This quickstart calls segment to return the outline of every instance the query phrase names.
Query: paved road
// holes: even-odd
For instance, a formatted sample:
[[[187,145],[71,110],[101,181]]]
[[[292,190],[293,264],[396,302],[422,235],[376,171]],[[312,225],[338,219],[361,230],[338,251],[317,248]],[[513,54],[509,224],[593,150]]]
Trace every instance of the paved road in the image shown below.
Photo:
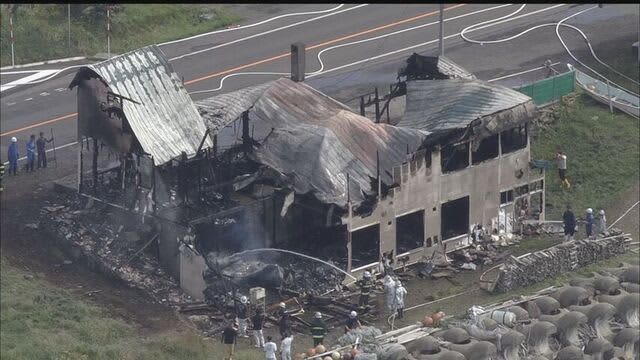
[[[374,40],[342,47],[324,53],[322,59],[326,73],[308,77],[308,83],[331,94],[350,88],[394,81],[398,68],[412,52],[435,54],[437,50],[438,26],[438,6],[434,4],[410,4],[406,5],[374,4],[363,6],[349,4],[331,13],[290,17],[247,29],[206,36],[162,47],[179,75],[184,76],[186,89],[191,92],[217,88],[223,76],[237,72],[288,72],[290,64],[288,54],[291,43],[301,41],[307,44],[307,73],[315,71],[321,67],[316,57],[319,51],[334,46],[379,37]],[[547,58],[557,61],[571,62],[556,37],[553,26],[538,30],[510,42],[485,46],[466,43],[456,34],[469,25],[508,15],[518,9],[520,5],[450,4],[445,14],[446,55],[484,80],[538,66]],[[0,145],[4,154],[10,136],[26,139],[30,133],[55,131],[57,146],[74,142],[76,138],[75,121],[76,100],[75,93],[66,89],[74,74],[70,74],[1,95]],[[638,33],[638,7],[631,5],[607,5],[602,9],[597,9],[568,22],[579,26],[589,37],[597,50],[597,44]],[[531,4],[518,14],[521,18],[467,34],[474,39],[496,39],[508,37],[534,25],[557,21],[591,5],[573,5]],[[270,75],[247,75],[227,78],[221,91],[193,94],[195,100],[267,81],[277,77]],[[570,49],[585,49],[583,40],[567,29],[561,32]],[[316,11],[337,6],[316,4],[301,11]],[[402,30],[407,30],[394,35],[382,36]],[[200,52],[212,47],[216,49]]]

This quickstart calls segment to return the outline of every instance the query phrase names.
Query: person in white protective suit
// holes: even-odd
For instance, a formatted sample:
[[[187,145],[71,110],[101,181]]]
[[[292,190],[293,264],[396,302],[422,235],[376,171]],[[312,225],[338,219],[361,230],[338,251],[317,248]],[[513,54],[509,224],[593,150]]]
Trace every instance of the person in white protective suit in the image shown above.
[[[399,320],[403,318],[403,313],[405,305],[404,303],[407,292],[407,291],[399,280],[396,281],[395,295],[394,308],[396,309],[398,316]]]
[[[391,276],[388,275],[384,277],[383,283],[384,291],[385,306],[388,313],[391,314],[395,312],[394,306],[395,296],[395,282]]]

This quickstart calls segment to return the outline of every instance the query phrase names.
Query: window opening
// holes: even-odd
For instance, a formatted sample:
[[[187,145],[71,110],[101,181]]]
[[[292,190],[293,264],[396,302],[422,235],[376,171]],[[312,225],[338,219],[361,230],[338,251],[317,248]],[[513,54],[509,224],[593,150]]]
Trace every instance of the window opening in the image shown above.
[[[450,201],[446,203],[442,204],[441,217],[441,232],[444,240],[468,233],[469,227],[469,197],[467,196],[462,198]]]
[[[449,144],[442,147],[441,154],[441,162],[442,172],[445,173],[460,170],[466,168],[469,164],[469,146],[468,142],[463,144],[455,145]]]
[[[513,202],[513,190],[508,190],[500,193],[500,205],[505,204]]]
[[[476,164],[492,159],[497,158],[499,154],[499,148],[498,133],[489,137],[485,138],[481,140],[477,150],[472,152],[472,164]]]
[[[380,229],[380,225],[378,224],[352,232],[352,268],[357,268],[379,261]]]
[[[527,143],[527,132],[526,123],[517,127],[503,131],[501,134],[501,140],[502,154],[513,152],[526,147]]]
[[[397,254],[401,254],[415,249],[424,247],[424,210],[419,211],[404,215],[396,218],[396,242]]]

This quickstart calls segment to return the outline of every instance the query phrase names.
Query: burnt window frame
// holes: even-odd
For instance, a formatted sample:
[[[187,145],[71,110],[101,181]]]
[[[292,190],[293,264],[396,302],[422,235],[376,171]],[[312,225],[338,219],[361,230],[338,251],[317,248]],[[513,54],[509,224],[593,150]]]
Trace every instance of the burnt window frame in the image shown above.
[[[468,142],[457,144],[447,144],[441,147],[440,152],[440,162],[441,170],[443,174],[454,172],[468,168],[471,164],[469,162],[470,143]],[[456,152],[462,154],[462,150],[455,150],[463,147],[467,150],[463,152],[465,153],[465,157],[464,166],[458,166],[454,168],[449,167],[451,163],[451,158],[447,159],[445,164],[445,153],[451,153],[454,157],[453,153]],[[462,157],[460,154],[460,160]]]
[[[526,123],[500,132],[500,148],[501,154],[507,154],[519,151],[526,148],[528,144],[528,127]]]
[[[500,154],[500,134],[495,134],[481,140],[477,151],[471,150],[471,165],[476,165],[486,161],[492,160],[498,158]],[[476,154],[486,152],[490,150],[489,155],[482,156],[478,158]],[[493,140],[495,141],[495,149],[490,149],[493,145],[488,141]]]
[[[425,209],[420,209],[418,210],[412,211],[396,217],[395,220],[396,244],[395,242],[396,253],[399,256],[406,253],[409,253],[417,249],[424,248],[426,242],[424,230],[425,222]],[[403,220],[410,216],[417,216],[415,215],[420,214],[421,229],[420,233],[421,241],[416,241],[422,243],[421,245],[404,250],[401,251],[400,246],[399,240],[400,238],[399,234],[400,224]]]

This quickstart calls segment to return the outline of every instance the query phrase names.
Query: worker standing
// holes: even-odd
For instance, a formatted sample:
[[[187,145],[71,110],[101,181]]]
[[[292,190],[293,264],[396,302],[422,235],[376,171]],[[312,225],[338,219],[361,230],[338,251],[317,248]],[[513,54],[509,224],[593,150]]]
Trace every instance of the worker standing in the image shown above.
[[[10,176],[13,171],[13,175],[17,175],[17,165],[19,156],[17,144],[17,140],[16,136],[11,138],[11,143],[8,148],[9,172]]]
[[[316,312],[314,318],[311,322],[311,334],[313,338],[314,347],[323,343],[324,337],[327,332],[327,327],[325,323],[322,319],[322,315],[320,312]]]
[[[369,306],[369,298],[370,292],[374,284],[372,278],[370,271],[365,271],[362,278],[359,282],[360,290],[361,292],[358,305],[365,308]]]
[[[351,311],[345,325],[345,333],[349,332],[351,330],[358,328],[362,326],[360,321],[359,321],[357,312],[355,311]]]
[[[265,321],[265,316],[263,312],[262,308],[258,308],[256,314],[252,317],[253,333],[255,341],[255,347],[260,348],[265,347],[265,342],[263,332],[263,325]]]
[[[398,316],[399,320],[403,318],[403,313],[405,305],[404,303],[407,292],[407,290],[403,287],[402,283],[398,280],[397,282],[396,280],[395,298],[394,307],[396,309]]]
[[[49,138],[51,139],[46,139],[43,132],[41,132],[40,131],[38,140],[36,141],[37,155],[37,168],[46,168],[47,166],[46,151],[45,152],[46,143],[53,141],[53,137]]]
[[[35,159],[35,153],[36,149],[35,140],[35,136],[33,133],[26,145],[27,161],[27,171],[32,172],[34,171]]]
[[[557,162],[559,176],[561,181],[561,187],[562,187],[566,186],[568,190],[569,189],[571,185],[566,177],[567,167],[567,157],[565,153],[559,150],[558,150],[556,154],[556,158]]]
[[[266,355],[266,360],[276,360],[277,345],[272,341],[272,337],[268,335],[267,339],[267,343],[264,345],[265,357]]]
[[[563,215],[564,235],[564,240],[569,241],[573,240],[573,238],[575,231],[576,221],[575,216],[571,210],[571,206],[567,205],[566,210]]]
[[[285,337],[286,334],[291,332],[291,324],[290,315],[283,311],[279,321],[279,330],[281,337]]]
[[[238,330],[234,323],[230,322],[223,331],[221,340],[223,344],[227,347],[229,356],[227,360],[233,360],[234,351],[237,338]]]
[[[592,208],[588,208],[586,209],[585,220],[585,230],[587,238],[591,238],[593,231],[593,227],[594,219],[593,212]]]
[[[285,334],[281,343],[281,356],[282,360],[292,360],[291,353],[291,352],[293,337],[291,333],[287,333],[289,334]]]
[[[391,315],[394,311],[395,287],[395,282],[391,276],[387,274],[383,281],[386,310]]]
[[[605,211],[602,208],[599,213],[598,224],[598,229],[599,233],[604,233],[607,231]]]
[[[247,318],[248,308],[247,306],[248,300],[246,296],[242,296],[239,303],[236,308],[236,316],[238,320],[239,328],[239,336],[243,337],[248,338],[247,331]]]

